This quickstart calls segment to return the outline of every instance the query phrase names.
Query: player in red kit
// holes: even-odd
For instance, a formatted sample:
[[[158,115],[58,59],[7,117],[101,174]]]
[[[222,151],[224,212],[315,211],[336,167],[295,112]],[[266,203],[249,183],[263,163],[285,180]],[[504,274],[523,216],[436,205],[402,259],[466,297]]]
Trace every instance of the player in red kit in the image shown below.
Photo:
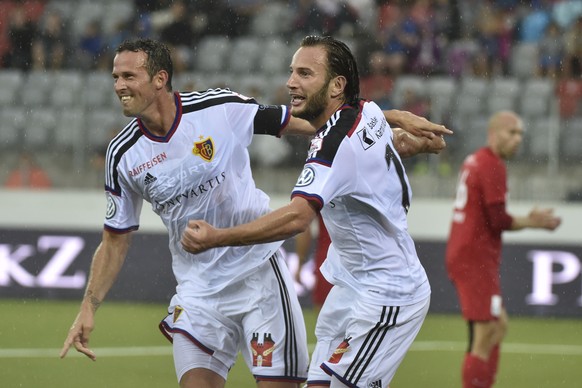
[[[498,367],[500,344],[507,329],[507,313],[502,301],[499,274],[502,244],[502,232],[506,230],[520,230],[526,228],[556,229],[560,225],[561,219],[553,215],[553,209],[532,209],[527,216],[512,216],[506,211],[507,175],[505,161],[515,154],[523,138],[523,122],[519,116],[509,111],[501,111],[493,115],[489,121],[487,145],[467,157],[460,171],[451,229],[446,252],[446,263],[448,274],[457,291],[463,317],[469,324],[469,346],[462,367],[463,387],[492,387]]]
[[[326,257],[331,240],[321,216],[317,216],[317,236],[314,249],[313,260],[314,264],[313,273],[315,278],[315,282],[311,294],[312,300],[315,308],[319,310],[323,304],[332,286],[321,273],[320,268]],[[300,277],[302,267],[308,259],[313,238],[311,228],[307,228],[304,232],[296,236],[296,248],[299,259],[299,267],[296,276],[297,281],[301,284]]]

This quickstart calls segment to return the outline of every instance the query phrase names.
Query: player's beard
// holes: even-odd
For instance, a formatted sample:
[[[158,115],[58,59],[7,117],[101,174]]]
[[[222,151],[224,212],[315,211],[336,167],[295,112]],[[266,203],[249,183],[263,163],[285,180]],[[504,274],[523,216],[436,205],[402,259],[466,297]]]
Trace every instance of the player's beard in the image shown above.
[[[323,86],[314,94],[308,97],[305,101],[303,109],[299,111],[292,111],[292,115],[299,118],[309,121],[311,121],[317,118],[324,113],[327,104],[328,82],[325,82],[324,86]]]

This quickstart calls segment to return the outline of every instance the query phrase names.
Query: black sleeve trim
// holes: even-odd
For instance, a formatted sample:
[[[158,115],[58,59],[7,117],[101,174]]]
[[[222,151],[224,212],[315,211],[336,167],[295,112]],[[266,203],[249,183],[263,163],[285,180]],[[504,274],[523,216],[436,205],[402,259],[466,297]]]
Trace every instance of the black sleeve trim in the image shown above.
[[[260,105],[254,119],[254,134],[269,135],[279,137],[281,130],[286,124],[285,122],[282,126],[281,120],[283,107],[276,105]]]

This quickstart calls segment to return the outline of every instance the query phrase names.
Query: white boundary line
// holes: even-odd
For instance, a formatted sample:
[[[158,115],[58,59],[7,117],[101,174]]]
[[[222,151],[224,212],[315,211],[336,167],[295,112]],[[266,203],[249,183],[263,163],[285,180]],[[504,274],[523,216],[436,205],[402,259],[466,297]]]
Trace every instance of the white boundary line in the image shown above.
[[[502,353],[540,355],[571,356],[582,356],[582,345],[533,344],[517,343],[504,343],[502,346]],[[172,356],[172,348],[170,344],[165,346],[121,347],[106,347],[93,349],[97,357],[128,357],[151,356]],[[0,358],[58,358],[61,349],[53,348],[10,348],[6,349],[0,349]],[[410,351],[415,352],[448,351],[461,352],[466,349],[466,343],[457,341],[418,341],[413,343]],[[67,357],[85,357],[81,354],[72,349],[68,353]],[[310,344],[309,349],[313,350],[315,344]]]

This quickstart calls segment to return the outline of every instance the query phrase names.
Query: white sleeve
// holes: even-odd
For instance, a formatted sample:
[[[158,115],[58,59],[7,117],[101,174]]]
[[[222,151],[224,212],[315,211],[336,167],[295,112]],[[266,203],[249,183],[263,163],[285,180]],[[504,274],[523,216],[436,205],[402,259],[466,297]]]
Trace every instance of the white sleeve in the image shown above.
[[[120,184],[122,188],[120,196],[108,191],[106,192],[107,200],[107,207],[104,224],[107,229],[119,232],[125,232],[139,229],[139,220],[143,202],[143,198],[136,193],[130,188],[125,185],[123,179],[120,179]]]

